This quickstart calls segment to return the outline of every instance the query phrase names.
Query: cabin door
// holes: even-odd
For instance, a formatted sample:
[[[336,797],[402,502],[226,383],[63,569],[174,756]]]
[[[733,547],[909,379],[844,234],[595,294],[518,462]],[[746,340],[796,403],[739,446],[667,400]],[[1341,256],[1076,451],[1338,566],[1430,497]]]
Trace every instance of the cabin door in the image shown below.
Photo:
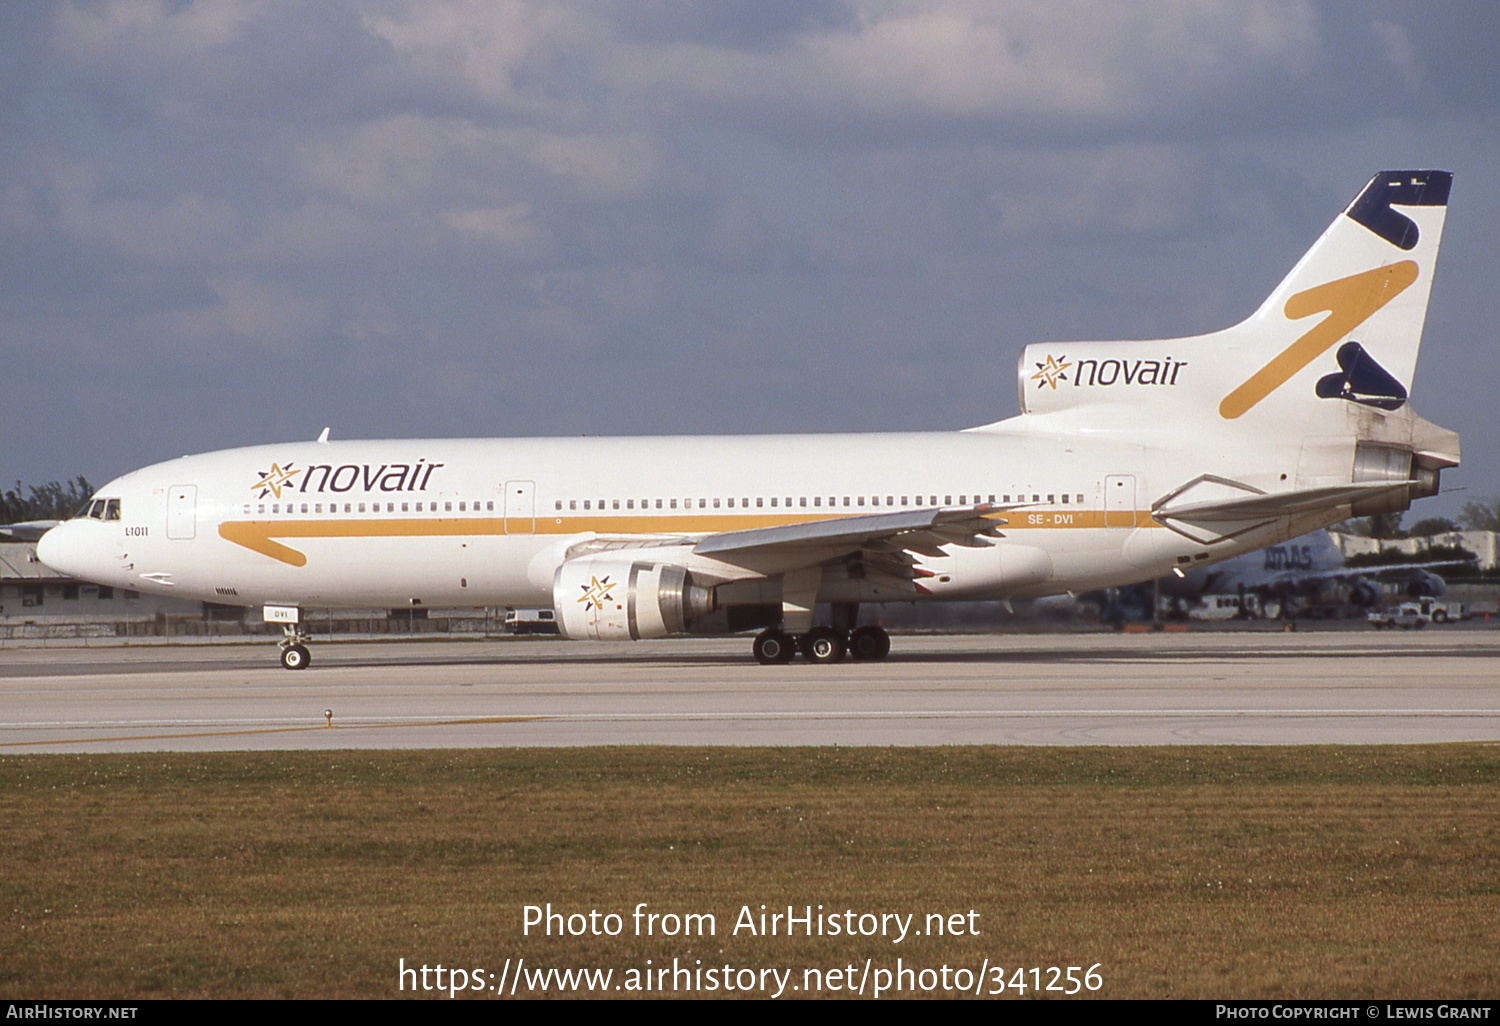
[[[535,532],[534,481],[510,481],[505,483],[505,533],[510,534],[531,534]]]

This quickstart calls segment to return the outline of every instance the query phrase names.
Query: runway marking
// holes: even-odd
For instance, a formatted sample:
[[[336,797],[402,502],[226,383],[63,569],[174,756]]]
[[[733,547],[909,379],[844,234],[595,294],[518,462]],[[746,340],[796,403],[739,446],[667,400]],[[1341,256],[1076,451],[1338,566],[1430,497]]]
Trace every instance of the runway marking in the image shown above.
[[[437,720],[362,718],[362,722],[333,725],[309,725],[189,732],[0,742],[0,748],[259,735],[296,732],[446,727],[558,721],[589,722],[651,721],[898,720],[955,719],[1036,719],[1090,717],[1112,717],[1133,719],[1228,718],[1260,717],[1279,718],[1500,718],[1500,709],[1175,709],[1151,710],[1092,709],[1030,710],[829,711],[698,713],[623,713],[617,714],[563,713]],[[45,729],[49,727],[85,728],[86,723],[6,725],[2,729]]]
[[[357,723],[346,725],[316,725],[142,735],[0,742],[0,748],[63,744],[113,743],[130,741],[187,739],[191,738],[241,736],[312,731],[383,729],[406,727],[456,726],[496,723],[519,723],[550,718],[543,716],[524,716],[520,717],[491,717],[445,721],[376,723]]]

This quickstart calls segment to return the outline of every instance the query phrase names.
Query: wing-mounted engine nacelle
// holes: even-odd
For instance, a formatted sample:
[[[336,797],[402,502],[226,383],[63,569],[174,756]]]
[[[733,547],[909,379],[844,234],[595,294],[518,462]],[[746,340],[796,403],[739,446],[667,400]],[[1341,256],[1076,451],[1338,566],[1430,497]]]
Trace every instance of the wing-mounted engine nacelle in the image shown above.
[[[1414,598],[1430,597],[1435,598],[1442,598],[1446,592],[1446,583],[1442,577],[1426,571],[1418,570],[1413,575],[1412,579],[1407,583],[1406,590],[1407,595]]]
[[[1348,594],[1350,603],[1362,608],[1372,608],[1380,602],[1383,596],[1379,585],[1363,577],[1359,577],[1350,582]]]
[[[714,610],[712,589],[694,580],[693,576],[680,566],[632,560],[617,554],[579,557],[565,562],[554,573],[553,601],[561,631],[569,639],[626,640],[663,637],[685,632],[692,621]]]

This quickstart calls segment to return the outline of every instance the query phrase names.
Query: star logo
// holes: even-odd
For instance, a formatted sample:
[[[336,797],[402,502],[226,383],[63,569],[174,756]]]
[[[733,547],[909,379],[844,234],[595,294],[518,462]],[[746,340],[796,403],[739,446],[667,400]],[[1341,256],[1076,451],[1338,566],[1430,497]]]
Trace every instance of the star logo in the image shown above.
[[[589,585],[581,585],[584,594],[576,600],[580,603],[584,603],[586,609],[602,609],[604,602],[612,601],[611,591],[613,587],[607,575],[602,581],[593,576]]]
[[[294,469],[290,463],[284,470],[278,464],[273,462],[269,471],[263,472],[260,480],[252,486],[252,490],[259,490],[258,498],[264,498],[270,493],[276,498],[280,500],[283,488],[289,486],[295,477],[302,472],[301,468]]]
[[[1068,381],[1066,370],[1073,365],[1066,362],[1065,358],[1059,359],[1048,354],[1045,363],[1036,363],[1038,370],[1030,379],[1055,390],[1059,380]]]

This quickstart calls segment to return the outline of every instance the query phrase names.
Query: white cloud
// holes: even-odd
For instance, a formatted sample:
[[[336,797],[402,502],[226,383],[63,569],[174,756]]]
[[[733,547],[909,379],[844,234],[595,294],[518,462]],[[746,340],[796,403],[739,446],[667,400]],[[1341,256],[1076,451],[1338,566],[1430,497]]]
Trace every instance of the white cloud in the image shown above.
[[[1008,184],[991,194],[990,202],[999,212],[1007,234],[1029,236],[1062,232],[1075,233],[1158,232],[1180,227],[1196,197],[1193,183],[1200,160],[1186,145],[1121,144],[1093,150],[1031,153],[1009,157],[1010,172],[995,176]],[[1038,189],[1045,185],[1045,198],[1039,200]]]
[[[521,202],[501,207],[479,207],[446,211],[441,215],[444,223],[468,238],[486,243],[504,251],[520,252],[537,250],[546,240],[546,233],[532,221],[530,206]]]
[[[168,201],[101,200],[96,196],[99,173],[94,167],[78,165],[58,168],[53,184],[59,224],[68,235],[85,243],[104,244],[121,254],[164,264],[183,264],[224,257],[225,249],[232,245],[240,225],[240,214],[231,202],[187,191]]]
[[[1377,20],[1371,26],[1385,51],[1386,57],[1408,87],[1414,91],[1420,87],[1424,76],[1417,50],[1405,28],[1392,22]]]
[[[1102,4],[1081,0],[1058,0],[1044,5],[1016,0],[871,0],[851,5],[859,16],[851,25],[811,30],[787,47],[771,50],[742,50],[691,42],[622,51],[610,67],[615,80],[648,98],[662,93],[689,107],[708,102],[802,117],[856,116],[867,119],[909,118],[914,115],[942,118],[1069,119],[1106,122],[1146,114],[1160,106],[1201,106],[1250,73],[1276,65],[1289,72],[1307,68],[1317,53],[1316,18],[1304,0],[1142,0]]]
[[[305,349],[327,320],[327,304],[320,300],[304,298],[288,286],[243,275],[225,274],[211,277],[207,282],[217,297],[213,303],[153,316],[147,326],[188,352],[208,355],[218,351],[226,341],[248,343],[276,356],[293,355]]]

